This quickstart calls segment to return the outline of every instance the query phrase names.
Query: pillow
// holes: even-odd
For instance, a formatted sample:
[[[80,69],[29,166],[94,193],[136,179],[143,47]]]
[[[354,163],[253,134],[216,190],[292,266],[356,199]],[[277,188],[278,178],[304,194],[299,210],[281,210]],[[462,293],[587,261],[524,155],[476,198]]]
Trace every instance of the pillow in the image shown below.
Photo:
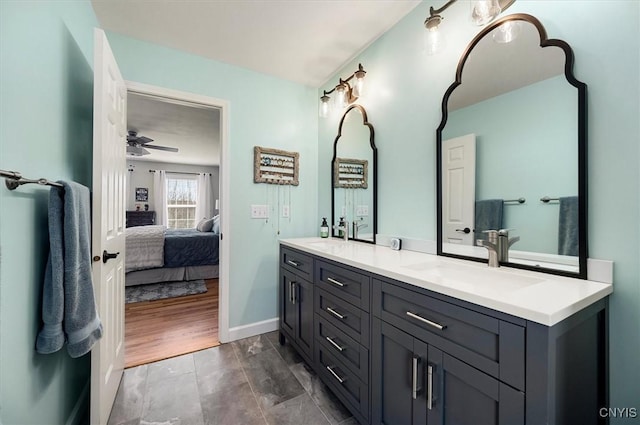
[[[211,231],[214,233],[219,234],[220,232],[220,224],[219,215],[217,215],[212,218],[213,224],[212,222],[212,227]]]
[[[196,225],[196,230],[202,232],[207,232],[212,231],[213,224],[214,222],[214,218],[208,219],[204,218]]]

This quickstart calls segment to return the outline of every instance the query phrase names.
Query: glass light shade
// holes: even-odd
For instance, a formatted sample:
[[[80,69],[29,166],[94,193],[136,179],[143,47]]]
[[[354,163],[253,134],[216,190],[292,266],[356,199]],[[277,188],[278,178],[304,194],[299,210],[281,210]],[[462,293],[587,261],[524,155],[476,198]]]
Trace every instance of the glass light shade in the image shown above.
[[[437,26],[430,29],[426,29],[424,35],[424,50],[427,55],[434,55],[440,52],[445,46],[445,39],[440,31],[439,31]]]
[[[520,22],[514,21],[507,21],[494,30],[493,35],[493,39],[496,43],[500,43],[502,44],[511,42],[517,38],[520,32]]]
[[[363,92],[364,84],[364,73],[361,74],[363,75],[359,76],[356,73],[355,81],[352,88],[352,94],[354,97],[358,97],[362,96]]]
[[[335,98],[336,106],[339,108],[344,108],[348,105],[347,103],[347,99],[346,86],[342,85],[341,85],[336,88],[336,94]]]
[[[484,25],[490,22],[498,16],[501,12],[501,8],[498,0],[480,0],[478,1],[471,1],[471,18],[472,22],[479,26]]]
[[[330,108],[330,97],[325,95],[320,98],[319,112],[319,116],[322,118],[326,118],[328,116]]]

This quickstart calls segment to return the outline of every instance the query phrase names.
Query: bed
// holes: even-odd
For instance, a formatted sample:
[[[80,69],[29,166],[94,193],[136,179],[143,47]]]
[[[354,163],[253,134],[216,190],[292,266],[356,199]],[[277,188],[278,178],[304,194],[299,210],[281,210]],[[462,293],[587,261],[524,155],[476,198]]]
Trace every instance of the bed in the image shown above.
[[[219,267],[219,234],[211,231],[199,231],[195,229],[167,229],[163,226],[147,226],[131,227],[126,229],[126,237],[125,286],[137,285],[161,282],[217,278]]]

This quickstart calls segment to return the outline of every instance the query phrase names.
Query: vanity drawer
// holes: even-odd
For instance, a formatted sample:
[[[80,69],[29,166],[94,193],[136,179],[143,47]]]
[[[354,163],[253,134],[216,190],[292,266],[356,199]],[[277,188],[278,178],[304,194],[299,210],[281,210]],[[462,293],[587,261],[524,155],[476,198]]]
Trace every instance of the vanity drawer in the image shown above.
[[[369,322],[369,314],[351,304],[332,294],[320,289],[316,285],[315,296],[315,313],[359,343],[368,348],[370,331]]]
[[[317,345],[316,350],[316,357],[317,371],[324,383],[337,393],[338,397],[343,404],[358,418],[361,423],[369,423],[369,387],[359,379],[357,375],[353,372],[321,345]]]
[[[394,284],[374,279],[373,284],[373,314],[400,329],[455,356],[465,362],[519,389],[524,390],[525,340],[525,331],[524,327],[513,324]]]
[[[310,281],[313,281],[313,260],[311,256],[296,250],[282,246],[281,245],[280,258],[280,264],[284,267],[302,277]]]
[[[320,287],[333,294],[366,311],[369,311],[370,293],[370,280],[369,276],[341,266],[322,261],[316,261],[316,284]]]
[[[368,383],[369,363],[369,351],[353,339],[324,319],[320,315],[316,315],[315,326],[316,330],[315,334],[316,338],[316,344],[321,345],[329,352],[334,354],[336,358],[340,360],[365,383]]]

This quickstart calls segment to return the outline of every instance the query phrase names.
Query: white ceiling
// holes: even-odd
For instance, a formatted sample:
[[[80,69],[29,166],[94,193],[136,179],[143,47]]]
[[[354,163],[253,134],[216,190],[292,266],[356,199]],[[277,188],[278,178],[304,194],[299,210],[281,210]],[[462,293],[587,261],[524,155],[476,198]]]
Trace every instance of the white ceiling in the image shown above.
[[[195,54],[314,87],[319,87],[359,52],[390,28],[421,2],[413,0],[173,0],[91,0],[101,28],[111,31]]]
[[[91,0],[100,26],[104,29],[252,70],[318,88],[350,60],[419,4],[416,0],[139,0]],[[128,102],[128,130],[136,130],[141,135],[153,139],[156,145],[178,147],[179,153],[148,149],[151,153],[136,160],[201,165],[219,165],[220,154],[219,139],[219,115],[217,111],[173,103],[129,93]]]
[[[127,129],[137,131],[139,136],[145,136],[154,140],[149,146],[156,145],[179,148],[177,153],[146,148],[151,154],[134,158],[142,161],[161,162],[200,165],[220,165],[220,114],[218,109],[205,107],[194,104],[178,102],[171,100],[129,92],[127,100]]]

